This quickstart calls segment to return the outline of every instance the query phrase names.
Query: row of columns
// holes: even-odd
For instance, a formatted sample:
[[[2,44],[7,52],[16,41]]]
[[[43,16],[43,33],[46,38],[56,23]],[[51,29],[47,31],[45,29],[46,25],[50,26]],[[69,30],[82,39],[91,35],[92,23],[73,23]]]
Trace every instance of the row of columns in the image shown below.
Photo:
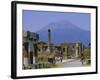
[[[81,43],[77,43],[73,46],[75,46],[74,50],[74,54],[75,56],[73,57],[77,58],[81,56],[82,52],[82,47]],[[62,49],[64,48],[64,51],[62,50],[63,52],[63,56],[64,54],[65,59],[67,59],[69,53],[70,54],[69,50],[68,52],[68,48],[67,44],[64,46],[62,46]],[[73,50],[72,47],[71,49]]]

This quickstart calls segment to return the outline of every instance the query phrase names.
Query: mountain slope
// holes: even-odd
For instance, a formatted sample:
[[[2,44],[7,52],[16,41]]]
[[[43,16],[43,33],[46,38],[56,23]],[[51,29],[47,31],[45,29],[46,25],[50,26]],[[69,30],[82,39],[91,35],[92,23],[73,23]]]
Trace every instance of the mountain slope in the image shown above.
[[[56,43],[60,44],[58,43],[69,42],[77,42],[81,41],[84,45],[88,45],[88,44],[90,41],[90,31],[87,31],[82,29],[71,23],[67,21],[63,22],[59,22],[51,23],[46,26],[40,30],[36,32],[39,34],[40,40],[40,41],[44,41],[47,42],[48,40],[48,29],[51,29],[51,41],[52,43]]]

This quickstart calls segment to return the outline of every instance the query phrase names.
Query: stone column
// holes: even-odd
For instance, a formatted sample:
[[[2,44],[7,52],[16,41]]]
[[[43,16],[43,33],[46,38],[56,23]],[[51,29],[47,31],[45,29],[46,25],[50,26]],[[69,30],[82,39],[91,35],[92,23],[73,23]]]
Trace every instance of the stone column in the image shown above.
[[[68,46],[66,45],[61,45],[62,51],[61,49],[62,53],[63,59],[67,59],[68,57]]]
[[[30,40],[29,43],[29,63],[32,64],[33,64],[33,41]]]
[[[34,63],[38,63],[38,47],[36,43],[34,45],[34,61],[35,59]]]
[[[51,53],[51,45],[50,47],[51,41],[51,31],[52,30],[48,29],[48,52]]]
[[[28,67],[29,65],[29,57],[28,46],[29,46],[28,42],[26,42],[24,43],[23,54],[23,63],[24,67]]]
[[[66,52],[66,58],[67,60],[68,49],[67,45],[65,50]]]
[[[78,43],[76,43],[76,50],[75,57],[78,57],[79,47]]]
[[[67,51],[68,53],[67,46],[65,44],[64,49],[65,47],[64,58],[67,59],[67,53],[68,55]]]

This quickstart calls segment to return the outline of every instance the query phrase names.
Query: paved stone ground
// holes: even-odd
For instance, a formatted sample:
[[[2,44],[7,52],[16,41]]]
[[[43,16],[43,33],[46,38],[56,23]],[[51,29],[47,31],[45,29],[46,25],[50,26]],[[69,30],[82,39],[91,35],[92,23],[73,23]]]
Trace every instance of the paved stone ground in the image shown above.
[[[63,61],[59,67],[78,67],[87,66],[85,64],[81,64],[83,63],[79,60],[81,59],[69,59],[71,60]]]

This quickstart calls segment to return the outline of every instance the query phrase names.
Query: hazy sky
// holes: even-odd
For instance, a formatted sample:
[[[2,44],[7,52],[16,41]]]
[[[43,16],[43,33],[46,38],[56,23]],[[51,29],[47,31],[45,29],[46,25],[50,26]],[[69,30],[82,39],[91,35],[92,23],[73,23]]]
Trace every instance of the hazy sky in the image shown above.
[[[22,16],[22,20],[23,24],[22,22],[24,29],[24,30],[28,30],[34,32],[35,32],[46,26],[51,23],[63,21],[68,21],[77,26],[81,28],[81,29],[90,30],[90,14],[88,13],[78,13],[64,12],[55,12],[47,11],[49,12],[45,11],[41,11],[27,10],[23,10]]]

